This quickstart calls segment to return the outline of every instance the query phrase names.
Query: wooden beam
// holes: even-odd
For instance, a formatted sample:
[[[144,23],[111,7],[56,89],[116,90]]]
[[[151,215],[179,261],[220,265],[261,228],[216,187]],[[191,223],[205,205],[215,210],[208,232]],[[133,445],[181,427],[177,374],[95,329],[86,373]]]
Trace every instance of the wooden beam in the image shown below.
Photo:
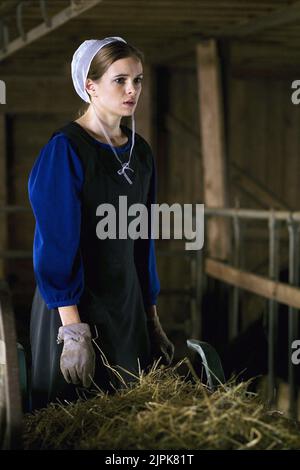
[[[300,309],[300,289],[284,283],[274,281],[264,277],[240,270],[220,262],[208,258],[205,261],[205,270],[206,274],[214,278],[229,284],[235,286],[266,298],[271,299],[297,309]]]
[[[204,184],[204,202],[207,207],[227,207],[225,164],[224,133],[223,112],[223,107],[221,97],[221,89],[219,63],[216,44],[215,40],[209,40],[198,44],[196,48],[197,56],[197,65],[199,106],[200,128],[203,164]],[[220,220],[210,219],[208,222],[208,250],[212,257],[223,259],[228,259],[230,252],[229,225],[227,220]]]
[[[201,28],[201,32],[193,32],[192,37],[188,36],[183,39],[170,39],[168,44],[167,41],[159,47],[150,52],[149,55],[153,63],[162,64],[180,59],[194,50],[196,44],[200,41],[212,38],[233,37],[240,37],[258,33],[269,28],[273,28],[295,22],[300,18],[300,0],[286,7],[278,9],[268,14],[264,14],[245,22],[241,23],[231,24],[215,31]],[[277,44],[269,43],[271,47],[284,47]],[[256,51],[260,54],[260,46]]]
[[[103,0],[95,0],[75,1],[73,0],[72,4],[51,18],[51,25],[47,26],[45,22],[42,23],[28,32],[26,34],[26,40],[22,40],[21,36],[9,43],[5,51],[0,52],[0,62],[19,50],[30,44],[51,32],[90,9],[99,4]]]
[[[253,35],[266,30],[272,28],[280,27],[292,23],[296,23],[300,18],[300,0],[288,5],[288,6],[278,9],[266,15],[259,16],[251,20],[241,24],[232,25],[232,24],[222,29],[218,32],[218,36],[223,36],[240,37],[249,35]]]
[[[7,201],[7,185],[6,162],[7,157],[6,152],[6,117],[4,113],[1,113],[0,116],[0,206],[6,205]],[[7,246],[7,214],[3,212],[0,212],[0,251],[6,250]],[[2,258],[0,258],[0,279],[5,279],[5,260]]]

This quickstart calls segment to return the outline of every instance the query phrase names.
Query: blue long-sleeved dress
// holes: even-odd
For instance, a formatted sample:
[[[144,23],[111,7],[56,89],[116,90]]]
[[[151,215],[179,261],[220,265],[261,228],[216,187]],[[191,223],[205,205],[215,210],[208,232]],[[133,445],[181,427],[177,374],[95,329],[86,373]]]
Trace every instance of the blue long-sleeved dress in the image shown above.
[[[151,363],[149,340],[147,334],[145,308],[156,304],[160,288],[156,267],[154,239],[99,239],[96,229],[101,217],[97,217],[97,207],[104,203],[114,204],[118,215],[118,196],[127,196],[127,204],[144,203],[150,215],[150,205],[156,202],[156,171],[152,152],[146,141],[137,134],[130,166],[134,169],[131,186],[117,170],[121,167],[108,145],[101,143],[92,137],[77,122],[71,122],[55,132],[41,151],[29,175],[28,192],[36,222],[33,249],[33,263],[36,286],[31,315],[32,380],[33,402],[35,409],[57,398],[73,398],[76,387],[65,383],[59,368],[59,360],[62,345],[56,345],[56,334],[61,323],[57,307],[77,305],[81,320],[89,323],[102,351],[111,365],[118,365],[135,373],[141,365],[145,367]],[[109,389],[108,383],[114,380],[99,358],[95,376],[97,385],[105,389]],[[127,161],[131,144],[131,130],[122,125],[123,130],[128,136],[128,143],[116,149],[121,162]]]

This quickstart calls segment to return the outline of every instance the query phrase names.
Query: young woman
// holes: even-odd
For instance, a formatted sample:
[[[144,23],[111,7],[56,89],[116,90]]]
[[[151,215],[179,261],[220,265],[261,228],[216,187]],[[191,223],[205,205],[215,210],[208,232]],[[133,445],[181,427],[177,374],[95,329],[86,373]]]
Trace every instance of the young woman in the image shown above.
[[[175,348],[163,331],[157,314],[156,303],[160,288],[156,267],[154,241],[149,233],[149,238],[117,238],[110,238],[99,237],[96,229],[100,219],[97,207],[107,202],[115,207],[117,225],[119,217],[119,196],[127,196],[127,207],[140,202],[149,208],[156,200],[156,171],[151,149],[146,141],[135,132],[134,113],[141,93],[143,74],[143,57],[141,52],[120,37],[110,37],[102,40],[88,40],[83,42],[74,54],[72,62],[72,77],[75,90],[88,105],[85,114],[54,132],[36,160],[29,176],[28,187],[29,197],[36,221],[33,250],[33,262],[36,286],[32,307],[30,328],[32,359],[31,383],[33,408],[40,408],[57,399],[71,401],[97,387],[109,392],[126,385],[142,370],[147,371],[155,359],[161,357],[161,362],[170,366]],[[132,129],[120,124],[123,116],[132,116]],[[128,226],[134,217],[127,216]],[[109,365],[117,371],[112,372]]]

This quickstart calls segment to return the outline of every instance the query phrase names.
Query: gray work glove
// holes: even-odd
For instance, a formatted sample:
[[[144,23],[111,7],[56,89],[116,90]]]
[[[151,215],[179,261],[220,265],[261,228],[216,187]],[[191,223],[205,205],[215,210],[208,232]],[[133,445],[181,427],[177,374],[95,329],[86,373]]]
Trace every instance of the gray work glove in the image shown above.
[[[89,387],[95,371],[95,354],[91,340],[91,333],[89,325],[85,323],[75,323],[70,325],[60,326],[56,343],[64,342],[63,350],[60,359],[60,365],[61,371],[65,379],[69,383],[77,384],[81,383],[85,387]]]
[[[159,359],[157,358],[162,357],[161,363],[167,366],[171,365],[174,355],[174,346],[172,342],[168,339],[160,323],[158,315],[154,315],[153,317],[147,317],[147,324],[152,353],[154,359]]]

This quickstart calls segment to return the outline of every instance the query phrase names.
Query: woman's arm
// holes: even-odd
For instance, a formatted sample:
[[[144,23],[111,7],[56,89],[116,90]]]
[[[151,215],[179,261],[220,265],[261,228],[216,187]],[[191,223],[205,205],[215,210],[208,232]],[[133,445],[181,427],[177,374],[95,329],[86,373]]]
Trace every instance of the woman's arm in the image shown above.
[[[158,315],[157,312],[157,307],[156,305],[152,305],[147,308],[147,317],[149,318],[153,318],[157,316]]]
[[[29,199],[33,210],[36,221],[33,248],[33,265],[35,277],[40,292],[49,310],[54,308],[68,307],[67,312],[68,321],[77,319],[77,308],[84,286],[83,267],[79,248],[80,244],[81,210],[81,193],[84,177],[81,162],[71,146],[66,136],[58,134],[49,141],[42,149],[31,171],[28,182]]]
[[[76,323],[80,323],[81,321],[78,310],[77,305],[73,305],[71,306],[59,307],[58,309],[62,323],[63,326]]]

